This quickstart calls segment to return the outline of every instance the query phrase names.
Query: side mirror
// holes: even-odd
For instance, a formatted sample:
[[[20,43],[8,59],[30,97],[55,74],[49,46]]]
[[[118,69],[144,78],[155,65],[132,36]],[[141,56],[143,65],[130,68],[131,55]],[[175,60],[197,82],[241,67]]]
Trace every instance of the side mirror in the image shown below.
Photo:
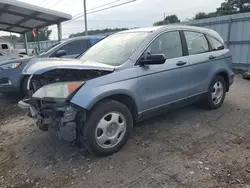
[[[66,51],[64,50],[59,50],[55,53],[55,57],[58,57],[56,58],[61,57],[66,55]]]
[[[139,62],[139,64],[143,66],[144,65],[153,65],[164,64],[166,60],[166,58],[164,54],[151,54],[153,55],[149,55],[145,58],[147,59],[141,59]]]

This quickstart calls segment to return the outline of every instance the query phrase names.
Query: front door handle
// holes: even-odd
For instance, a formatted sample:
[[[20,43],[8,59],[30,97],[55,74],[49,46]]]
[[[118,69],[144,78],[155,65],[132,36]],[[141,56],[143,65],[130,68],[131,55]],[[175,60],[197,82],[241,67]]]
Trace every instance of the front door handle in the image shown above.
[[[180,66],[182,66],[188,63],[186,62],[180,61],[175,65]]]
[[[210,60],[217,58],[215,56],[211,55],[210,54],[209,59],[212,59]]]

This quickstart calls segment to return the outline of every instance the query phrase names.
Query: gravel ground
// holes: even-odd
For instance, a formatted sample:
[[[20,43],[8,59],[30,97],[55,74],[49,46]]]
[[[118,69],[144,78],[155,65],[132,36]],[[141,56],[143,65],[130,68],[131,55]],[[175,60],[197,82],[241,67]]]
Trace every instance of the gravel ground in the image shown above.
[[[89,155],[82,149],[60,141],[55,137],[47,132],[43,132],[33,125],[32,120],[22,114],[16,106],[16,100],[0,96],[0,187],[18,187],[22,188],[37,187],[45,188],[54,187],[81,187],[93,188],[97,187],[128,188],[153,187],[158,188],[162,187],[169,188],[181,187],[204,188],[216,187],[227,188],[250,188],[250,82],[236,75],[236,80],[227,96],[224,104],[220,109],[213,111],[204,110],[195,106],[191,106],[141,122],[134,129],[132,137],[124,148],[116,154],[103,158],[97,158]]]

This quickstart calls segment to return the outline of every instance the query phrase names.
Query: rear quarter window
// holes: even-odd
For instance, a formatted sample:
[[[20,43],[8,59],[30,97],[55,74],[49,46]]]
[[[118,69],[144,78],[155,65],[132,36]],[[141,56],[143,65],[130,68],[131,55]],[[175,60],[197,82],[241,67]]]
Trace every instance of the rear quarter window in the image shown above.
[[[219,41],[216,39],[208,35],[207,36],[207,37],[211,45],[212,49],[212,51],[217,51],[225,49],[225,48],[224,44]]]

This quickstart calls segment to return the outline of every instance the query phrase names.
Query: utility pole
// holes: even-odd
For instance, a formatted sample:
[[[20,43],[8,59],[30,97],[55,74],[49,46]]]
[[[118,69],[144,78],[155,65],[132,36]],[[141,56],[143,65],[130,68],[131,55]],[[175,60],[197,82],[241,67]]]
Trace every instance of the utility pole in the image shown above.
[[[166,25],[166,20],[165,22],[166,14],[164,11],[163,16],[163,25]]]
[[[83,0],[84,12],[85,26],[85,35],[88,35],[87,22],[87,18],[86,5],[86,0]]]

